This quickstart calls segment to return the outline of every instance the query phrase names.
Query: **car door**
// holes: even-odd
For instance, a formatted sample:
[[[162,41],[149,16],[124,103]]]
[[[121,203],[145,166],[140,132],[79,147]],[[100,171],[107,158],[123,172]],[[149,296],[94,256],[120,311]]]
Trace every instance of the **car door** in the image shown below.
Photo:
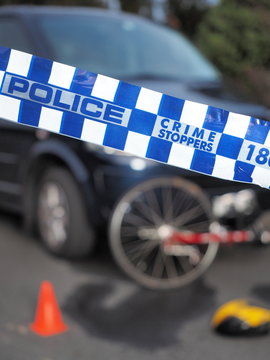
[[[35,132],[32,128],[20,125],[15,123],[0,119],[0,205],[5,208],[13,209],[19,210],[21,201],[20,201],[22,193],[22,178],[24,162],[26,158],[28,151],[35,140]],[[34,49],[29,36],[20,18],[13,15],[0,15],[0,45],[3,46],[32,53]]]

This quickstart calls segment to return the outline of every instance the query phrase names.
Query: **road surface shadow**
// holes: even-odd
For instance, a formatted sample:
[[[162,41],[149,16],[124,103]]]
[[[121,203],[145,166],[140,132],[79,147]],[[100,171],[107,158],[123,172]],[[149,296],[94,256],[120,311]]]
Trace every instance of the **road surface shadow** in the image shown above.
[[[251,290],[252,295],[256,296],[258,298],[270,306],[270,283],[266,284],[261,284],[254,287]]]
[[[121,291],[119,288],[115,289],[114,284],[85,284],[75,289],[73,293],[67,299],[63,309],[67,314],[90,334],[100,338],[124,343],[137,348],[143,348],[147,350],[170,346],[181,341],[181,336],[180,329],[187,322],[202,315],[216,306],[215,299],[215,291],[204,284],[200,281],[182,289],[171,292],[157,292],[145,290],[134,285],[136,291],[132,292],[130,296],[126,297],[110,306],[106,303],[106,299],[111,296],[118,296],[114,292]]]

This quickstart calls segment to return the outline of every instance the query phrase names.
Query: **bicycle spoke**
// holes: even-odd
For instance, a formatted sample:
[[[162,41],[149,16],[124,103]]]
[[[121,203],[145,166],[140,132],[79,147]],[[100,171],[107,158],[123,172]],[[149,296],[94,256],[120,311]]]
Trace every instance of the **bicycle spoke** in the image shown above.
[[[183,210],[190,208],[194,203],[194,199],[192,198],[191,198],[190,194],[189,194],[185,192],[178,192],[178,197],[174,199],[175,209],[175,215],[177,216],[183,212]]]
[[[162,215],[161,210],[156,193],[154,190],[150,190],[152,191],[146,191],[144,194],[144,196],[148,205],[156,214],[159,218],[160,219],[162,219]]]
[[[144,272],[146,272],[150,265],[150,261],[149,258],[151,257],[151,253],[153,253],[153,252],[156,247],[157,246],[152,246],[154,247],[149,248],[145,251],[144,252],[143,256],[140,256],[135,264],[136,268],[138,268]],[[141,265],[143,264],[147,266],[145,267],[144,265],[144,269]]]
[[[155,242],[150,242],[148,241],[147,243],[138,245],[134,248],[128,251],[127,252],[127,253],[133,262],[136,262],[137,259],[141,260],[145,259],[148,255],[158,244]]]
[[[193,266],[191,265],[189,261],[187,261],[188,257],[180,256],[176,256],[178,262],[180,266],[184,272],[184,273],[188,273],[189,271],[193,270]]]
[[[203,220],[205,221],[197,222],[198,223],[185,224],[185,229],[194,232],[207,232],[209,229],[209,220]]]
[[[138,228],[131,226],[122,226],[121,232],[122,236],[127,237],[137,236],[138,230]]]
[[[133,204],[133,208],[137,209],[139,212],[143,213],[143,214],[148,220],[154,224],[157,224],[161,223],[161,219],[151,206],[141,201]]]
[[[140,216],[136,215],[132,213],[128,213],[125,218],[125,222],[133,225],[137,227],[140,227],[142,224],[142,222],[147,225],[152,225],[152,223],[148,220]]]
[[[172,189],[169,187],[164,187],[162,188],[162,192],[163,216],[165,221],[167,222],[173,218],[173,204]]]
[[[166,272],[167,272],[168,278],[174,278],[178,276],[178,274],[173,258],[171,256],[167,256],[163,254],[165,266]]]
[[[174,226],[178,227],[182,226],[191,221],[197,218],[205,213],[201,206],[202,205],[198,205],[184,212],[180,215],[175,218],[172,223]]]
[[[162,253],[160,249],[159,249],[155,259],[153,268],[152,272],[152,276],[156,278],[162,278],[162,277],[164,270],[164,266]]]
[[[134,244],[141,243],[141,244],[146,242],[147,240],[136,237],[131,238],[127,237],[128,238],[123,238],[123,244],[125,247],[130,246]]]

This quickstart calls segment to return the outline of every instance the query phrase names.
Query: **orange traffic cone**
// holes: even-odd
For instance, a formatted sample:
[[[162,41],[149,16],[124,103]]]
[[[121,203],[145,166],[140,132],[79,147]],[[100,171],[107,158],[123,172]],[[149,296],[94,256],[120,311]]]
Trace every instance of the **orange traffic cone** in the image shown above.
[[[51,283],[47,281],[43,281],[40,288],[38,303],[34,323],[30,324],[30,329],[37,334],[41,336],[49,336],[58,334],[64,332],[68,330],[68,326],[64,323],[62,319],[61,312],[57,303],[56,297],[54,293],[53,287]]]

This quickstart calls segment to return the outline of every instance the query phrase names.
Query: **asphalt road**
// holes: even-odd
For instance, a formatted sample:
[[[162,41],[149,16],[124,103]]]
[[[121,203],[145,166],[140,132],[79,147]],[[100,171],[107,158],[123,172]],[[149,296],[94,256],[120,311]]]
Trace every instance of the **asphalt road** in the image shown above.
[[[116,267],[107,251],[100,251],[87,261],[74,263],[57,259],[46,253],[35,238],[30,238],[23,233],[17,219],[1,215],[0,226],[0,359],[7,360],[90,360],[115,359],[119,360],[182,359],[196,360],[201,359],[226,359],[264,360],[270,356],[270,335],[250,338],[231,338],[218,335],[210,329],[210,320],[217,307],[229,300],[241,297],[248,297],[270,308],[270,247],[236,246],[223,248],[212,266],[202,280],[186,288],[171,292],[159,293],[142,289],[124,276]],[[69,331],[60,335],[46,338],[40,337],[29,331],[28,324],[33,322],[40,282],[47,279],[53,283],[65,322],[69,325]]]

